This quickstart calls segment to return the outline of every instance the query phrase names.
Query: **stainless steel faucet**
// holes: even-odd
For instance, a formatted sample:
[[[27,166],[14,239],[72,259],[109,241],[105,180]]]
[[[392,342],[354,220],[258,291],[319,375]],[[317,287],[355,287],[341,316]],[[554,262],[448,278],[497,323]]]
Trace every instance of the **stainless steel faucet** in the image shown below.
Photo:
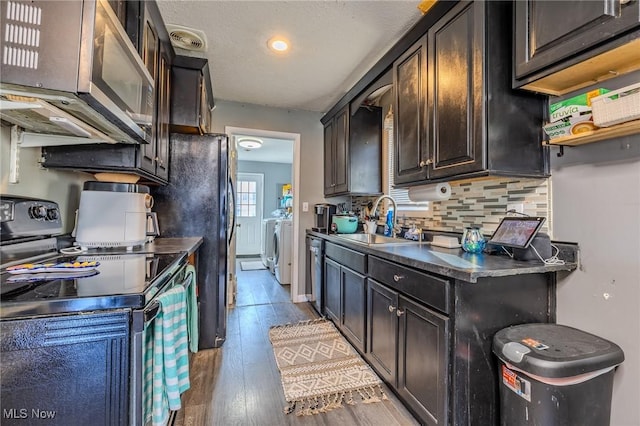
[[[391,232],[393,237],[395,237],[397,232],[395,225],[396,224],[397,206],[396,202],[393,197],[389,195],[383,194],[374,202],[371,212],[372,215],[375,216],[379,204],[382,200],[386,198],[392,203],[393,207],[392,228]]]

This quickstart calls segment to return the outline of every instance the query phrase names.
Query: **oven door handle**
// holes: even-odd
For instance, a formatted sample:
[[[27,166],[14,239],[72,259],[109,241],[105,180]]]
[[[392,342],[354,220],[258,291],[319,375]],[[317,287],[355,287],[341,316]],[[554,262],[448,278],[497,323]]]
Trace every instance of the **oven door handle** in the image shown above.
[[[143,311],[144,323],[145,325],[154,320],[158,314],[158,313],[160,309],[160,302],[157,300],[153,300],[155,301],[152,301],[148,308],[147,308]]]
[[[145,325],[154,320],[158,314],[160,307],[160,302],[157,300],[153,300],[147,308],[143,312]],[[184,279],[180,284],[187,290],[189,286],[193,284],[195,276],[194,271],[189,271]],[[168,287],[170,288],[174,287],[175,284],[173,284]]]

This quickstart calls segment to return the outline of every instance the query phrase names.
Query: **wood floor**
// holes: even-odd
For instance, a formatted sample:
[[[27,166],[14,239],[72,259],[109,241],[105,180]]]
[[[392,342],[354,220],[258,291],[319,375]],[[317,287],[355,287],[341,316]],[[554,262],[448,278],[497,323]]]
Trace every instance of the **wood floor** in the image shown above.
[[[191,371],[191,389],[183,394],[183,409],[178,412],[174,424],[180,426],[218,425],[222,426],[241,425],[269,426],[274,425],[369,425],[373,426],[414,425],[419,424],[390,391],[384,388],[390,400],[372,404],[358,404],[311,416],[299,416],[284,414],[285,401],[275,360],[268,336],[269,326],[314,318],[318,316],[308,303],[294,304],[290,301],[289,286],[281,286],[268,270],[242,271],[238,262],[237,272],[238,282],[237,304],[228,313],[227,339],[221,348],[200,351],[193,356]]]

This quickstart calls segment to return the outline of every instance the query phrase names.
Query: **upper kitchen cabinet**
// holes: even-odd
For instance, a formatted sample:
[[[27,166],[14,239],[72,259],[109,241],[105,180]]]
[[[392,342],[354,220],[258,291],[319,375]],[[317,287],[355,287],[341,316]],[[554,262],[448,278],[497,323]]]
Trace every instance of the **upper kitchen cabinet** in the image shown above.
[[[512,2],[460,2],[428,29],[426,37],[396,61],[396,114],[394,118],[397,138],[396,154],[405,157],[396,163],[394,172],[396,186],[418,185],[428,182],[496,175],[524,177],[548,176],[548,151],[540,145],[545,98],[531,93],[514,91],[511,87],[511,42],[505,35],[511,33]],[[421,108],[426,108],[426,124],[422,116]]]
[[[362,195],[379,194],[381,190],[381,158],[382,112],[381,108],[374,106],[350,104],[344,107],[330,120],[324,125],[324,196],[351,195]]]
[[[324,127],[324,195],[327,196],[345,194],[348,190],[348,151],[349,111],[349,107],[347,106],[337,113]]]
[[[172,70],[171,111],[171,130],[178,133],[203,134],[210,132],[211,120],[211,112],[214,107],[214,102],[212,86],[208,63],[208,59],[185,56],[177,56],[174,60]]]
[[[396,60],[393,65],[393,79],[395,90],[394,103],[395,155],[394,184],[400,184],[423,180],[427,178],[427,170],[424,158],[428,158],[428,151],[426,129],[427,79],[427,38],[424,36]]]
[[[625,73],[640,69],[640,3],[636,0],[552,1],[533,0],[515,1],[515,20],[513,86],[551,95],[559,96]]]

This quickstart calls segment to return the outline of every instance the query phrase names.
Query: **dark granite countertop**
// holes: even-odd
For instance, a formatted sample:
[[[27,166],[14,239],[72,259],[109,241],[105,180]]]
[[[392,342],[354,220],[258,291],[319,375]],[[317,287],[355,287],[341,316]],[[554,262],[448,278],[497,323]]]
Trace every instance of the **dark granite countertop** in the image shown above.
[[[347,247],[360,252],[379,257],[407,266],[421,270],[473,283],[477,282],[479,278],[509,276],[524,274],[544,273],[562,271],[570,271],[577,268],[574,253],[566,258],[571,260],[562,265],[546,265],[540,261],[522,261],[514,260],[505,255],[479,254],[473,254],[465,252],[460,248],[450,249],[432,246],[428,243],[420,243],[416,242],[392,245],[368,245],[351,241],[334,234],[325,234],[313,231],[307,229],[307,234]]]
[[[161,237],[154,239],[154,241],[145,245],[144,248],[150,252],[159,253],[159,254],[172,253],[186,251],[188,255],[193,254],[200,246],[203,242],[203,237],[194,237],[172,238],[163,238]]]

